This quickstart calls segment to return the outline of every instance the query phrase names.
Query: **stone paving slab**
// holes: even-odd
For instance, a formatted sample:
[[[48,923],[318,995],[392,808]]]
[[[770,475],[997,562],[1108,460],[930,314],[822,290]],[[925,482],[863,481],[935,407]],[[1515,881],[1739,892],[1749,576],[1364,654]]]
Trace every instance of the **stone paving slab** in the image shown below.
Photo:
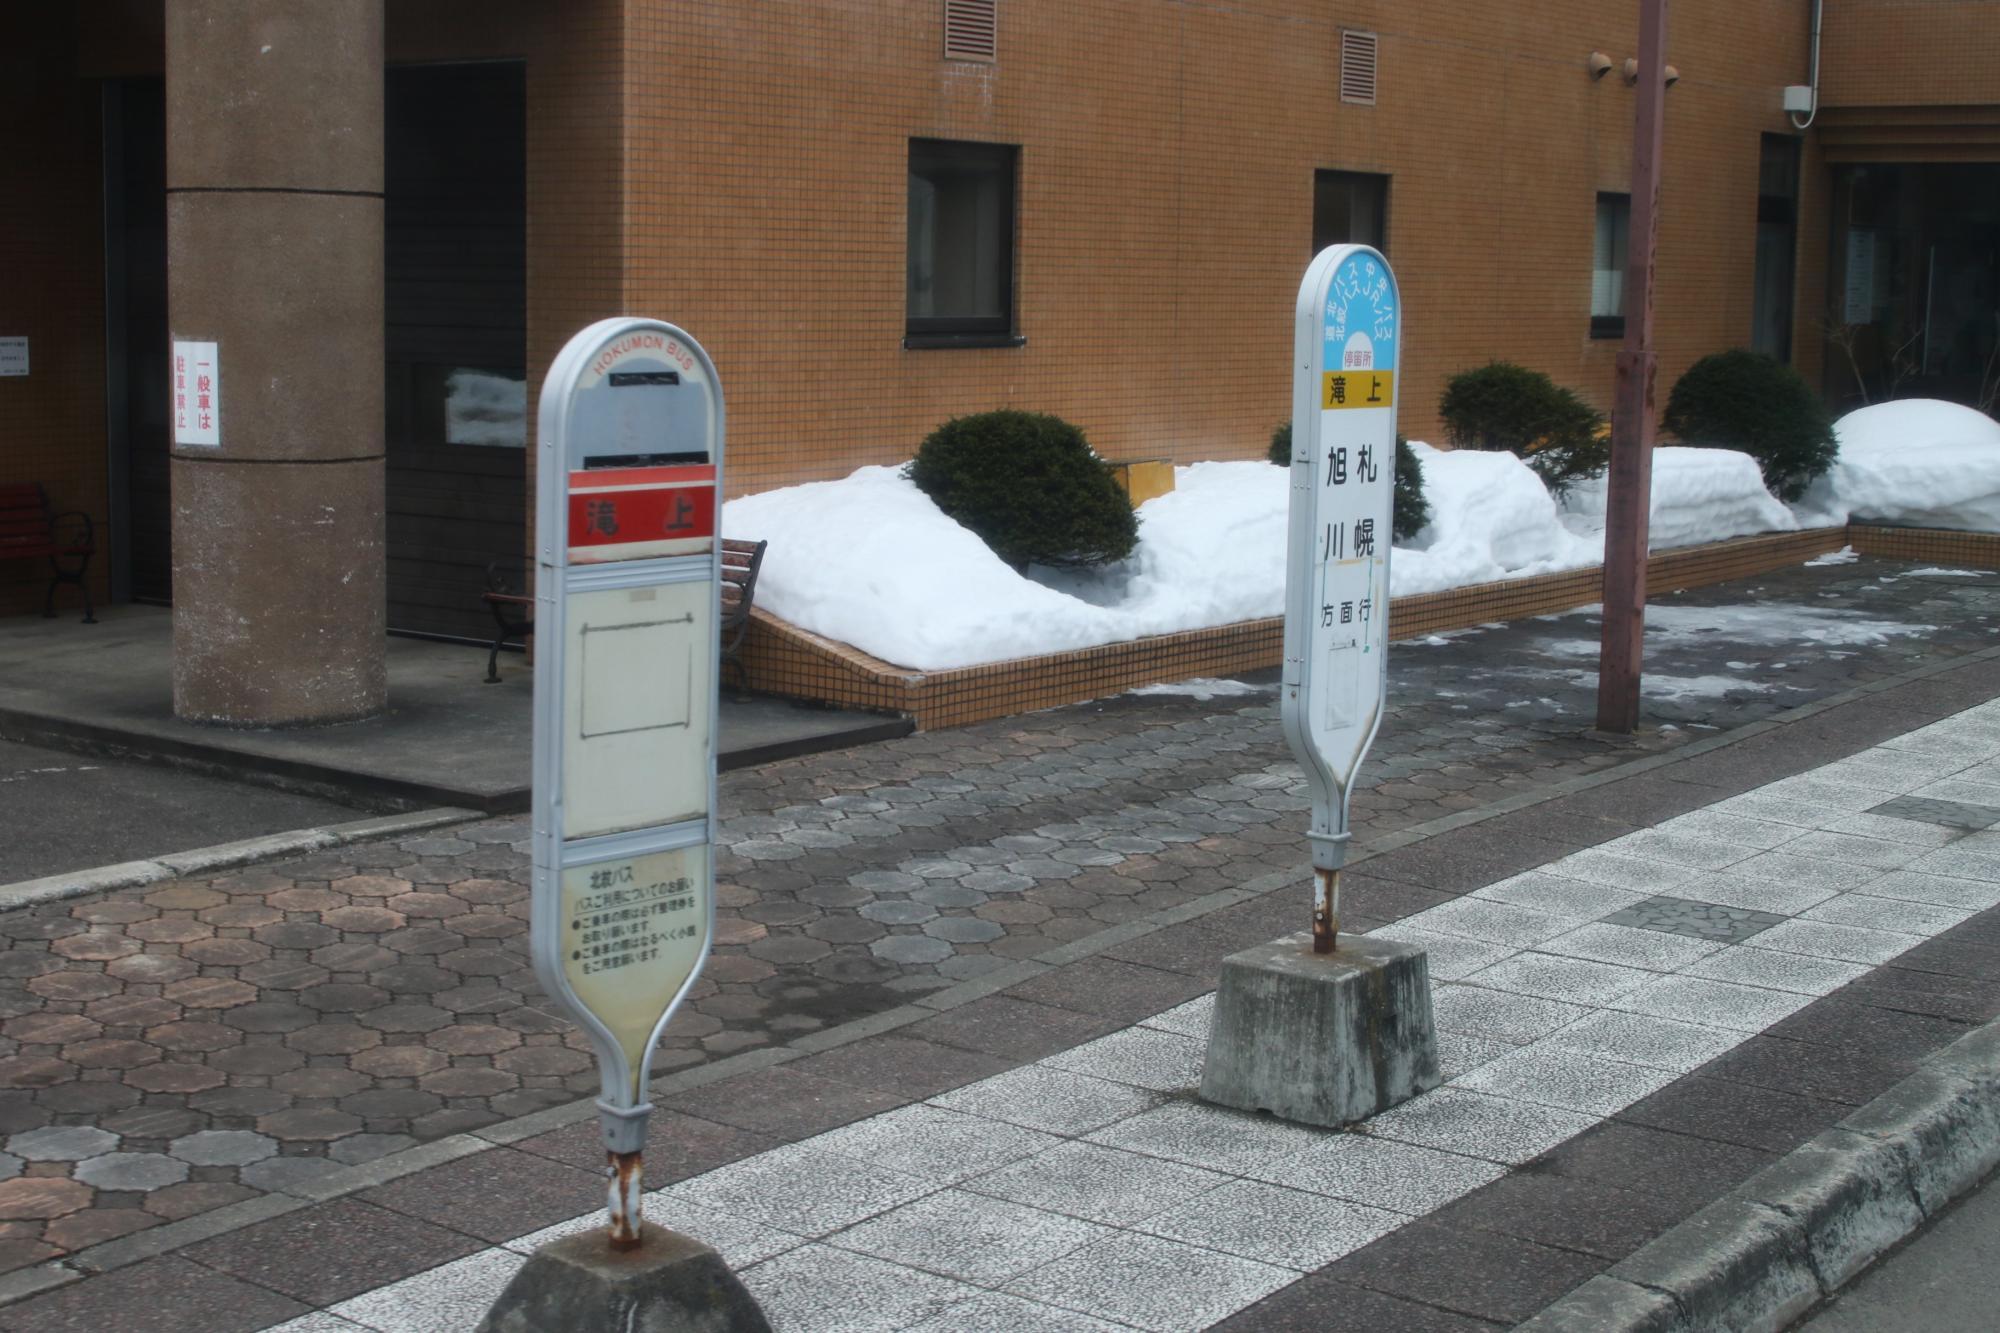
[[[668,1056],[690,1074],[736,1058],[779,1056],[754,1098],[687,1089],[677,1124],[691,1146],[661,1164],[665,1181],[1037,1059],[1203,988],[1221,955],[1295,925],[1285,894],[1238,901],[1162,929],[1147,924],[1298,864],[1296,789],[1268,701],[1234,708],[1159,698],[1090,706],[740,773],[727,780],[725,942]],[[88,1122],[120,1135],[119,1152],[163,1155],[205,1129],[273,1138],[277,1153],[245,1164],[189,1165],[187,1179],[146,1192],[92,1190],[66,1162],[34,1166],[36,1216],[7,1229],[17,1264],[52,1257],[49,1226],[69,1218],[82,1247],[107,1240],[106,1263],[144,1229],[223,1208],[294,1207],[371,1158],[391,1163],[421,1141],[461,1155],[526,1113],[562,1116],[594,1084],[575,1040],[538,1010],[522,963],[523,829],[499,820],[430,836],[167,886],[164,905],[135,893],[0,920],[0,930],[38,920],[5,958],[9,1021],[97,1024],[10,1047],[9,1060],[67,1062],[44,1087],[0,1091],[0,1111],[18,1131]],[[1349,919],[1364,927],[1449,902],[1484,872],[1510,868],[1508,838],[1533,838],[1532,856],[1573,852],[1746,790],[1742,746],[1759,744],[1758,778],[1784,777],[1781,738],[1797,731],[1805,761],[1845,754],[1991,688],[1951,679],[1950,655],[1982,647],[1991,634],[1971,613],[1923,646],[1903,635],[1824,667],[1871,679],[1867,690],[1772,729],[1754,696],[1710,714],[1741,723],[1736,743],[1704,750],[1690,721],[1639,752],[1574,732],[1576,717],[1463,716],[1444,687],[1384,739],[1385,783],[1360,795],[1379,842],[1536,797],[1622,761],[1632,777],[1451,831],[1465,846],[1426,857],[1378,856],[1350,878]],[[1008,975],[1014,957],[1040,960],[1032,984],[802,1059],[788,1043]],[[1096,985],[1062,983],[1059,956],[1130,924],[1147,931],[1094,958]],[[577,1168],[588,1167],[587,1135],[553,1122],[521,1148]],[[924,927],[949,918],[992,921],[995,907],[1025,915],[989,942],[942,939]],[[1433,676],[1480,675],[1486,647],[1473,635],[1416,665]],[[873,945],[916,936],[951,946],[947,960],[895,963]],[[896,902],[938,913],[903,925],[872,922],[859,908]],[[168,1066],[170,1078],[221,1079],[194,1091],[134,1086]],[[868,941],[823,939],[836,921],[883,928]],[[1381,794],[1420,770],[1437,775],[1431,793]],[[1896,891],[1938,897],[1926,871]],[[1920,680],[1884,673],[1930,656]],[[187,1047],[145,1053],[158,1029]],[[1181,982],[1118,974],[1111,961]],[[1796,966],[1830,968],[1836,961],[1795,955]],[[1841,597],[1880,597],[1867,580]]]

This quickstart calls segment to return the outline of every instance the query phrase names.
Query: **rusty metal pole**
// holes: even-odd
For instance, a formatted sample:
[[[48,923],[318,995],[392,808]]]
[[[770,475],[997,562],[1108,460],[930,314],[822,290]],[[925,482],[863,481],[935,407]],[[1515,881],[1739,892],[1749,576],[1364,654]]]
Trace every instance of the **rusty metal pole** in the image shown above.
[[[1636,119],[1631,174],[1631,204],[1624,292],[1625,340],[1617,361],[1605,547],[1602,636],[1597,725],[1602,731],[1629,734],[1637,728],[1640,706],[1656,372],[1653,344],[1654,278],[1664,113],[1667,0],[1640,0]]]
[[[642,1155],[640,1151],[622,1152],[608,1151],[608,1179],[609,1244],[613,1250],[631,1250],[641,1246],[643,1231],[642,1194]]]
[[[1325,954],[1335,952],[1339,923],[1339,899],[1340,869],[1315,868],[1315,890],[1312,917],[1313,949],[1315,953]]]

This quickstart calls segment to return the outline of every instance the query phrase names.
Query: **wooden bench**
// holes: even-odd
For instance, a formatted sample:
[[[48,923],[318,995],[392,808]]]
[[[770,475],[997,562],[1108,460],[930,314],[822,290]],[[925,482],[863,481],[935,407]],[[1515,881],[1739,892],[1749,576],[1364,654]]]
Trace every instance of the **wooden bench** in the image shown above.
[[[756,584],[767,542],[724,539],[721,544],[720,669],[734,667],[745,689],[749,679],[739,656],[750,620]],[[490,649],[486,683],[498,683],[497,656],[509,638],[524,638],[533,633],[533,601],[526,562],[497,562],[488,566],[486,591],[481,595],[496,623],[497,632]]]
[[[0,559],[48,558],[52,574],[45,599],[44,617],[54,618],[56,588],[64,582],[76,586],[83,596],[85,613],[83,623],[95,624],[94,609],[84,575],[94,548],[94,526],[89,515],[80,511],[55,512],[41,483],[0,483]]]
[[[768,542],[724,539],[721,544],[720,671],[734,666],[744,689],[748,691],[748,675],[739,655],[748,630],[758,575]]]
[[[499,683],[501,679],[497,669],[498,653],[509,638],[525,638],[533,633],[532,566],[524,559],[511,562],[500,561],[489,565],[486,572],[486,588],[481,597],[496,623],[497,631],[490,648],[488,671],[484,683]]]

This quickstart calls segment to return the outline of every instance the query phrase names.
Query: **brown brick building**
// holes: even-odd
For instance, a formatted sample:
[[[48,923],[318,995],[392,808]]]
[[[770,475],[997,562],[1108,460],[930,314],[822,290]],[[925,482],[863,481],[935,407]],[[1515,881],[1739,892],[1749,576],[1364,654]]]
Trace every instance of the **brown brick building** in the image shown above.
[[[222,647],[189,605],[177,608],[180,653],[224,681],[308,655],[359,653],[380,628],[477,635],[485,564],[525,545],[524,403],[568,334],[606,313],[656,314],[693,330],[716,357],[730,402],[731,490],[757,490],[901,459],[945,417],[1004,404],[1070,416],[1113,458],[1254,457],[1287,407],[1290,302],[1315,244],[1351,237],[1382,244],[1401,276],[1407,312],[1405,430],[1423,438],[1445,376],[1496,357],[1525,362],[1609,406],[1630,146],[1638,0],[1346,0],[564,0],[172,0],[105,0],[70,7],[0,0],[0,103],[14,132],[0,163],[0,336],[28,339],[30,373],[0,378],[0,481],[36,480],[98,521],[100,596],[165,601],[179,586],[248,628]],[[1994,347],[2000,204],[2000,5],[1983,0],[1833,0],[1823,6],[1817,113],[1802,131],[1781,100],[1813,71],[1813,0],[1673,0],[1659,281],[1662,388],[1703,353],[1751,344],[1788,358],[1840,399],[1867,384],[1976,399]],[[168,325],[179,338],[220,338],[225,421],[220,449],[169,446]],[[190,678],[183,711],[254,721],[366,712],[371,686],[304,673],[239,711]],[[384,277],[365,302],[311,283],[373,253]],[[0,561],[0,615],[39,604],[38,570]],[[381,340],[382,386],[328,366],[372,357]],[[252,307],[284,290],[291,306],[261,321]],[[323,490],[332,521],[299,518]],[[289,626],[303,602],[325,623]]]

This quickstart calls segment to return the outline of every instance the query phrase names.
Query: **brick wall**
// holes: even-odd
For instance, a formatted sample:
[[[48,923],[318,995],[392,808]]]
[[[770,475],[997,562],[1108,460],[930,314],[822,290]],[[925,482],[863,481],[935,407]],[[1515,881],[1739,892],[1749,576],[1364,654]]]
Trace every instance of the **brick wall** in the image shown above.
[[[1823,7],[1821,101],[1828,107],[1990,105],[2000,100],[2000,8],[1989,0],[1830,0]],[[1806,83],[1806,65],[1795,66],[1788,82]]]
[[[1288,407],[1289,312],[1309,247],[1315,167],[1389,173],[1389,246],[1407,301],[1404,429],[1435,440],[1434,405],[1446,375],[1497,356],[1527,362],[1608,407],[1616,345],[1587,336],[1594,195],[1628,187],[1632,91],[1617,74],[1591,82],[1585,57],[1634,55],[1637,5],[1559,0],[1528,6],[1481,0],[1000,0],[1000,60],[993,66],[944,62],[939,0],[495,0],[390,4],[391,59],[525,58],[529,67],[529,377],[586,321],[622,310],[683,322],[717,355],[730,399],[732,492],[842,475],[862,463],[897,463],[946,416],[1006,404],[1069,415],[1112,457],[1255,457]],[[105,491],[96,90],[84,74],[157,71],[157,0],[90,6],[79,67],[66,6],[26,6],[1,58],[0,99],[17,130],[0,170],[0,332],[34,337],[35,376],[0,383],[0,471],[50,480],[60,500],[103,516]],[[1669,94],[1660,275],[1661,395],[1690,361],[1748,337],[1759,134],[1787,130],[1776,90],[1805,77],[1805,0],[1677,0],[1669,56],[1683,76]],[[1021,144],[1018,302],[1023,349],[903,350],[907,142],[919,135]],[[1827,99],[1992,103],[2000,5],[1966,0],[1847,0],[1827,8]],[[1824,172],[1808,137],[1799,236],[1796,361],[1817,377],[1827,229]],[[1343,106],[1334,89],[1342,27],[1380,33],[1380,105]],[[19,564],[0,567],[0,615],[24,609],[37,583]]]
[[[98,90],[71,77],[75,17],[69,6],[16,6],[0,56],[0,121],[8,125],[8,148],[0,154],[0,335],[29,338],[31,374],[0,379],[0,482],[42,481],[58,509],[90,512],[100,535],[100,553],[91,568],[94,596],[105,597],[107,561],[101,549],[107,526],[99,114]],[[39,609],[47,582],[46,561],[0,560],[0,616]],[[77,602],[74,588],[62,592],[64,612]]]
[[[1073,417],[1112,457],[1253,457],[1288,409],[1289,312],[1310,245],[1314,168],[1389,172],[1389,251],[1405,286],[1405,429],[1435,439],[1435,403],[1446,375],[1497,356],[1528,362],[1608,407],[1616,344],[1587,336],[1595,192],[1627,189],[1633,92],[1616,73],[1593,83],[1583,70],[1589,51],[1634,55],[1637,8],[1572,0],[1524,6],[1453,0],[1257,0],[1228,6],[1155,0],[1000,0],[1000,61],[990,67],[941,60],[941,5],[927,0],[731,3],[724,0],[629,0],[628,294],[633,306],[689,326],[716,354],[730,399],[732,491],[752,490],[903,459],[928,430],[951,414],[1009,404]],[[1684,76],[1669,95],[1659,330],[1663,392],[1692,359],[1748,339],[1759,134],[1785,130],[1776,90],[1805,58],[1804,9],[1794,0],[1680,0],[1669,55]],[[1021,144],[1018,305],[1025,349],[903,350],[907,141],[915,135]],[[1379,106],[1343,106],[1336,96],[1337,48],[1343,26],[1381,34]],[[1816,375],[1818,341],[1802,326],[1798,360]],[[1803,275],[1820,225],[1812,213],[1801,230]]]

